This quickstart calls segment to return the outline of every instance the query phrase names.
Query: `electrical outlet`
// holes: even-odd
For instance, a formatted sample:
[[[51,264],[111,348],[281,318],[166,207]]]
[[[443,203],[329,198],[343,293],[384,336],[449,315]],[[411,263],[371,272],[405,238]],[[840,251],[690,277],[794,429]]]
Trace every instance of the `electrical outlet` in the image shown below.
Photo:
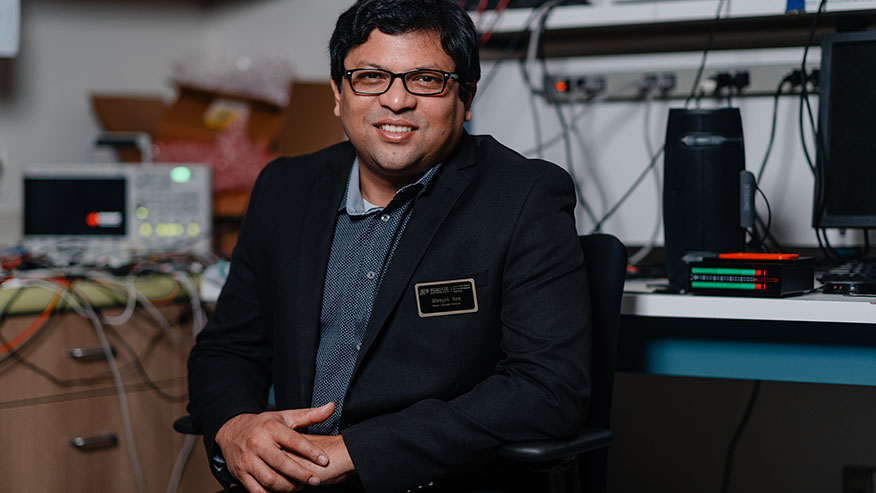
[[[573,76],[567,75],[553,74],[551,75],[546,75],[544,81],[544,92],[549,101],[560,103],[585,102],[590,100],[606,90],[606,81],[605,77],[600,75],[592,76]]]
[[[675,73],[667,72],[660,75],[657,82],[657,88],[661,93],[665,97],[675,89],[677,85],[677,78]]]

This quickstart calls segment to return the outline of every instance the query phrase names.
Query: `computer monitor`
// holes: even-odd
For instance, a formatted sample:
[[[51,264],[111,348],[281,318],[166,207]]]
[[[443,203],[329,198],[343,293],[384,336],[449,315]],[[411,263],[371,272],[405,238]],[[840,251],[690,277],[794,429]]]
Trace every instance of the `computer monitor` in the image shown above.
[[[812,224],[814,228],[876,228],[876,31],[861,32],[826,35],[822,43],[819,103],[819,133],[821,141],[816,150],[816,174]]]

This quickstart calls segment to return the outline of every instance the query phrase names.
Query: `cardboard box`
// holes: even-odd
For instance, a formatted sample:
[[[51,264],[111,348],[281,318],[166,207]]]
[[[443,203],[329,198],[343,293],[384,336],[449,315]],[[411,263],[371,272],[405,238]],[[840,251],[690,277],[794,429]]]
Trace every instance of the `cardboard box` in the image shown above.
[[[209,126],[205,121],[205,116],[210,108],[218,101],[231,101],[246,105],[249,110],[247,134],[253,142],[281,155],[295,155],[312,152],[343,140],[344,134],[338,118],[333,115],[334,99],[329,83],[295,82],[290,89],[290,103],[284,107],[256,99],[181,86],[176,100],[168,106],[160,96],[146,95],[92,94],[92,108],[105,131],[139,131],[149,133],[154,141],[167,140],[213,140],[222,129]]]

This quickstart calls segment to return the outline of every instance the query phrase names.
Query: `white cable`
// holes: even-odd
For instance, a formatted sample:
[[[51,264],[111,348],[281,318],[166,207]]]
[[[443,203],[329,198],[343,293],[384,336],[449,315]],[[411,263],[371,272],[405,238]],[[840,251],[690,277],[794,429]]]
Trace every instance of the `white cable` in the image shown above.
[[[536,24],[540,28],[533,30],[530,25],[530,37],[527,52],[525,69],[528,76],[530,65],[536,60],[537,52],[541,37],[544,31],[543,27],[546,22],[546,17],[552,9],[563,2],[560,0],[552,0],[541,5],[536,12],[535,17],[539,20]]]
[[[201,302],[197,287],[191,278],[186,274],[180,271],[174,271],[172,275],[184,288],[188,292],[193,314],[193,321],[192,334],[195,338],[205,325],[206,316],[201,305]]]
[[[145,479],[136,446],[131,416],[125,387],[114,355],[102,325],[97,314],[91,304],[86,304],[85,310],[99,340],[110,368],[118,395],[119,405],[122,416],[123,427],[129,456],[134,470],[134,475],[139,493],[147,493]]]
[[[170,324],[161,312],[157,308],[151,300],[137,290],[134,291],[136,299],[144,309],[153,319],[164,332],[179,343],[189,343],[188,339],[173,329]],[[93,280],[100,282],[120,290],[125,289],[117,283],[115,279],[106,275],[97,273],[92,273],[87,276]]]
[[[197,439],[196,435],[186,435],[175,462],[168,484],[167,493],[177,493],[185,469]]]
[[[137,302],[137,292],[134,283],[134,277],[129,274],[126,278],[124,286],[127,294],[126,305],[125,309],[122,314],[115,316],[109,316],[104,313],[104,320],[109,324],[113,326],[119,326],[128,322],[132,317],[135,311]]]
[[[80,299],[70,293],[70,290],[51,282],[40,279],[22,279],[26,285],[32,285],[48,289],[54,293],[60,288],[60,292],[67,305],[78,314],[91,322],[107,360],[114,382],[118,397],[127,449],[134,473],[135,479],[139,493],[147,493],[145,479],[136,446],[129,406],[123,380],[110,344],[98,316],[90,304],[82,306]],[[81,301],[87,301],[83,297]]]

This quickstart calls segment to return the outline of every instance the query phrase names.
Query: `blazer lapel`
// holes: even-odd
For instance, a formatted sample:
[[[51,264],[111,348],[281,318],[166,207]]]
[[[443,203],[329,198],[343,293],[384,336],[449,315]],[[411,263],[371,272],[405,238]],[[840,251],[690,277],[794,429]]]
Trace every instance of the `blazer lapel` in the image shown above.
[[[357,359],[354,375],[371,345],[385,325],[387,319],[399,301],[425,252],[439,229],[461,195],[470,184],[471,174],[465,170],[475,165],[477,148],[473,137],[465,132],[456,150],[445,162],[431,185],[417,200],[411,213],[412,215],[395,251],[387,271],[381,283],[372,311],[371,317]]]
[[[319,324],[327,265],[332,243],[338,207],[343,196],[351,166],[355,156],[351,145],[347,145],[339,148],[338,152],[330,153],[322,165],[325,169],[314,182],[311,190],[304,222],[297,243],[300,257],[291,261],[292,269],[288,276],[297,294],[297,300],[288,302],[290,325],[295,334],[298,369],[302,382],[312,382],[315,374],[315,363],[320,331]],[[309,405],[312,395],[312,385],[304,384],[302,388],[302,403]]]

